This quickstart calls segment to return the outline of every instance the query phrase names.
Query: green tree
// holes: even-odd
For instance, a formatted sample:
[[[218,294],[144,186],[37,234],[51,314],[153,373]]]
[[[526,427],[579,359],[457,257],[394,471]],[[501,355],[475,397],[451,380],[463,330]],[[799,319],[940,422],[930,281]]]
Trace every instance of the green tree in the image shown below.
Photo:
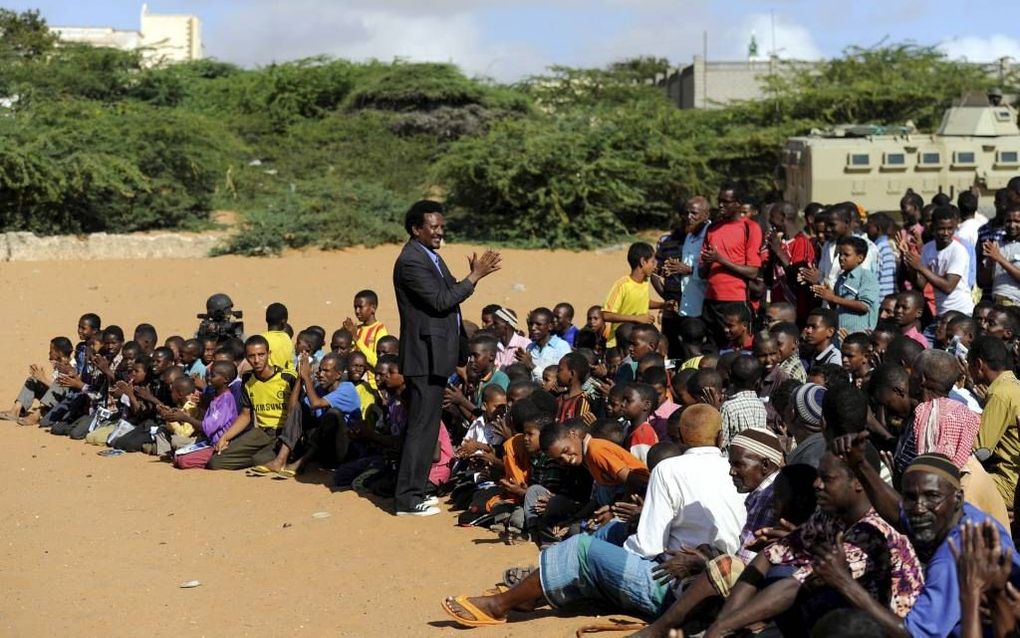
[[[38,58],[51,51],[54,47],[57,41],[56,35],[50,31],[45,21],[37,10],[30,10],[19,13],[0,7],[0,64],[6,65],[16,61],[32,60]]]

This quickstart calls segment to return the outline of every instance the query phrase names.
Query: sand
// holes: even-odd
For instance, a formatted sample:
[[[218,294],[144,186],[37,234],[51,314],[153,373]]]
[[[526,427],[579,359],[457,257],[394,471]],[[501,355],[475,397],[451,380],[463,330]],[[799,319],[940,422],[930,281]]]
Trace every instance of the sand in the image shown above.
[[[98,457],[96,448],[34,428],[0,422],[5,453],[0,468],[0,634],[7,636],[86,635],[129,636],[225,636],[274,635],[408,636],[459,635],[438,606],[445,595],[478,592],[498,581],[505,566],[534,564],[538,553],[532,545],[506,546],[487,530],[458,528],[448,512],[426,519],[395,518],[383,503],[327,489],[325,472],[311,472],[292,482],[246,477],[241,473],[177,470],[146,456]],[[271,259],[238,258],[6,263],[0,269],[0,291],[11,314],[10,340],[0,375],[6,410],[31,363],[45,363],[48,339],[59,334],[75,339],[76,320],[83,312],[94,312],[130,333],[138,322],[154,323],[162,339],[172,334],[191,335],[208,294],[226,291],[245,312],[248,332],[264,329],[263,312],[268,302],[284,301],[296,329],[316,323],[332,331],[350,314],[353,293],[368,286],[380,294],[379,318],[394,330],[398,327],[390,274],[399,246],[326,253],[304,252]],[[507,250],[504,269],[485,280],[463,309],[475,321],[485,303],[504,303],[523,316],[529,308],[570,300],[576,307],[580,324],[587,306],[600,302],[613,281],[627,272],[624,251],[581,253]],[[542,609],[527,621],[472,632],[479,636],[569,636],[592,616],[564,617]],[[466,275],[466,256],[478,247],[446,246],[442,253],[456,275]],[[201,583],[192,589],[179,586],[194,579]]]

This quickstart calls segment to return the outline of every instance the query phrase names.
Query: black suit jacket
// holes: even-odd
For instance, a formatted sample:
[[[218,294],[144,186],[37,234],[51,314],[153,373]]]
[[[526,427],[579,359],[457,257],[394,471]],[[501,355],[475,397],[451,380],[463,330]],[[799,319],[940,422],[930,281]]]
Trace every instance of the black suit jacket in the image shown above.
[[[440,257],[440,273],[423,247],[416,239],[410,239],[404,246],[394,266],[393,280],[400,321],[400,337],[399,360],[402,374],[412,376],[432,375],[447,377],[455,371],[459,350],[461,329],[458,325],[459,305],[473,293],[475,287],[470,280],[456,281]]]

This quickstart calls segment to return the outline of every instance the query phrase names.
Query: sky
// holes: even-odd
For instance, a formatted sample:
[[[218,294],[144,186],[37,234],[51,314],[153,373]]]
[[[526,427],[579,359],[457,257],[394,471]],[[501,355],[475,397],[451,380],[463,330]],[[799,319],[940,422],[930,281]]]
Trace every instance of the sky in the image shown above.
[[[641,54],[664,57],[681,68],[705,50],[705,32],[709,60],[745,60],[753,32],[763,56],[774,50],[780,58],[809,59],[837,56],[847,47],[906,42],[939,46],[951,57],[986,63],[1007,55],[1020,65],[1020,33],[1007,27],[1020,23],[1020,2],[929,0],[860,0],[842,3],[795,0],[711,2],[704,0],[332,0],[153,0],[149,4],[150,13],[192,13],[201,19],[204,55],[250,67],[322,54],[340,58],[454,62],[471,76],[487,76],[506,83],[541,73],[550,65],[594,67]],[[32,2],[0,0],[0,5],[14,10],[38,9],[53,26],[107,26],[137,30],[141,3],[128,0],[36,0]]]

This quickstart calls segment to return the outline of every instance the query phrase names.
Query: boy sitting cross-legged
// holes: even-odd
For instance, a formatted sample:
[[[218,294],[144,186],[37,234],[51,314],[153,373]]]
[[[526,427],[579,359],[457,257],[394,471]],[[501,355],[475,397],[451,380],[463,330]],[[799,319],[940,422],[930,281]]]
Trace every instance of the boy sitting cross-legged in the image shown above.
[[[10,411],[0,413],[0,420],[14,420],[28,416],[35,402],[39,402],[40,414],[44,414],[58,404],[66,394],[66,389],[56,383],[59,367],[68,365],[73,349],[71,341],[65,337],[57,337],[50,339],[48,357],[52,370],[48,371],[42,366],[32,364],[29,369],[29,373]]]

